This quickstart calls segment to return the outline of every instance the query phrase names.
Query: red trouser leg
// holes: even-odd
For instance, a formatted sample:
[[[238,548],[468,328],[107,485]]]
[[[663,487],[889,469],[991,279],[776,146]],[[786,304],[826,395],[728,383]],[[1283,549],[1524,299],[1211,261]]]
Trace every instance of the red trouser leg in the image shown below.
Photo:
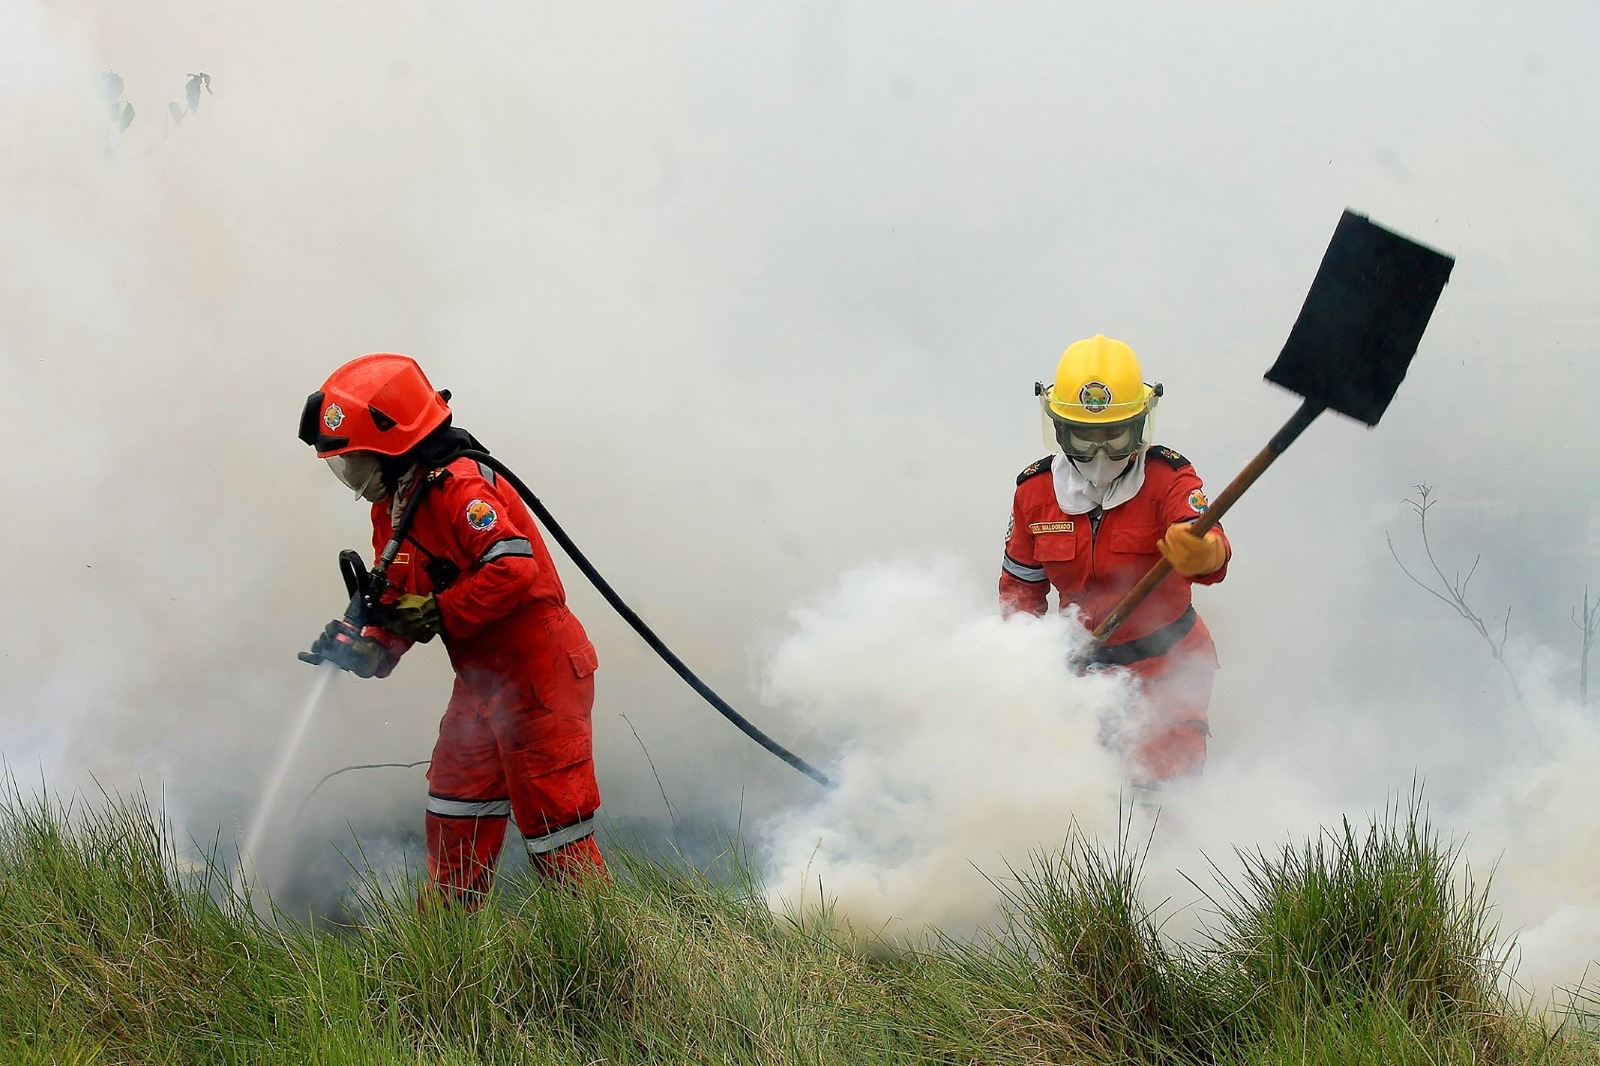
[[[536,871],[547,880],[562,885],[574,884],[587,877],[596,875],[608,877],[604,860],[593,835],[589,834],[578,840],[558,847],[550,851],[529,856]]]
[[[504,840],[508,818],[503,816],[483,818],[440,816],[430,811],[426,817],[429,879],[445,898],[472,907],[478,906],[491,887],[499,853]]]
[[[435,890],[446,900],[476,907],[490,888],[511,809],[498,746],[483,706],[469,695],[459,681],[443,718],[428,775],[429,792],[426,818],[429,878]]]
[[[497,739],[513,816],[524,838],[534,870],[555,881],[570,881],[586,873],[604,873],[604,863],[593,837],[593,817],[601,802],[593,764],[591,712],[595,698],[591,647],[587,659],[562,652],[530,658],[531,689],[523,689],[518,700],[498,701],[490,720]]]
[[[1134,664],[1131,669],[1139,676],[1147,712],[1134,731],[1132,778],[1135,784],[1148,785],[1202,774],[1207,755],[1208,715],[1216,662],[1210,653],[1191,653],[1181,645],[1166,656]]]

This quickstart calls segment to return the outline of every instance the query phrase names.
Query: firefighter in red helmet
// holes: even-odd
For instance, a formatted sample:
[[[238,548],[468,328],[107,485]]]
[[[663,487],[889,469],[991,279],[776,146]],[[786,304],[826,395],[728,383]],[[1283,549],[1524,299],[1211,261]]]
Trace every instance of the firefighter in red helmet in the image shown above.
[[[360,629],[340,619],[330,623],[303,659],[334,664],[363,677],[387,677],[409,646],[440,636],[457,675],[428,771],[426,833],[430,884],[446,899],[474,906],[489,889],[509,817],[515,818],[535,870],[560,882],[605,869],[592,832],[600,798],[593,765],[591,715],[597,654],[578,619],[568,610],[561,581],[534,521],[516,492],[488,466],[461,453],[484,449],[470,434],[453,426],[448,393],[435,391],[414,359],[387,353],[361,356],[343,365],[307,400],[299,432],[343,483],[372,504],[374,551],[381,552],[417,494],[421,493],[386,576],[388,587],[376,623]]]
[[[1198,537],[1188,527],[1208,506],[1201,480],[1187,459],[1171,449],[1152,444],[1153,415],[1162,388],[1146,384],[1134,351],[1122,342],[1100,335],[1069,345],[1059,361],[1054,383],[1036,387],[1054,453],[1024,469],[1018,477],[999,586],[1000,601],[1005,612],[1046,613],[1048,589],[1055,587],[1061,606],[1076,605],[1088,629],[1097,626],[1156,562],[1165,557],[1175,568],[1095,654],[1096,667],[1129,669],[1137,678],[1145,697],[1145,717],[1133,723],[1125,744],[1132,784],[1147,787],[1200,772],[1206,759],[1209,705],[1216,660],[1211,634],[1192,606],[1192,586],[1213,584],[1224,579],[1232,549],[1219,526]]]

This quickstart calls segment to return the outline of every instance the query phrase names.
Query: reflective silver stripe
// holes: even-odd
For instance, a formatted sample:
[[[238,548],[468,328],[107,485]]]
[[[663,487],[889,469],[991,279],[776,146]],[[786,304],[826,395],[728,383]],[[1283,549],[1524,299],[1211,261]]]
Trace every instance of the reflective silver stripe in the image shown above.
[[[529,557],[533,555],[531,543],[527,538],[509,538],[495,543],[479,558],[478,564],[485,564],[497,558],[512,556]]]
[[[482,461],[477,461],[477,465],[480,475],[491,485],[496,484],[496,475],[494,470]]]
[[[478,801],[451,799],[440,797],[429,794],[425,808],[429,813],[450,817],[502,817],[509,816],[511,812],[511,804],[509,798]]]
[[[1007,554],[1003,556],[1002,568],[1005,572],[1022,581],[1033,583],[1039,583],[1047,580],[1047,573],[1042,567],[1036,568],[1027,567],[1017,562]]]
[[[529,856],[544,854],[591,835],[594,831],[594,818],[592,816],[574,824],[554,831],[543,836],[525,838],[525,845]]]

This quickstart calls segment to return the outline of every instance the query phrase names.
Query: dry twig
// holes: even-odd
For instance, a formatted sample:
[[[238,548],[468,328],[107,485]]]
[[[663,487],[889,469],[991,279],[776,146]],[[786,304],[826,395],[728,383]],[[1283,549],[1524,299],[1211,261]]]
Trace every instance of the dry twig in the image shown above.
[[[1477,632],[1506,677],[1533,741],[1541,753],[1549,753],[1531,716],[1515,671],[1505,656],[1511,610],[1509,606],[1496,626],[1488,622],[1468,604],[1468,590],[1482,557],[1477,556],[1464,576],[1459,570],[1447,578],[1432,549],[1427,524],[1428,512],[1434,505],[1431,485],[1416,485],[1417,497],[1404,500],[1418,516],[1420,537],[1427,561],[1438,580],[1438,588],[1421,579],[1409,569],[1399,556],[1390,534],[1385,534],[1389,549],[1397,564],[1408,579],[1453,610]]]
[[[1600,628],[1600,601],[1596,601],[1591,607],[1589,588],[1585,585],[1582,617],[1580,621],[1575,607],[1571,619],[1583,635],[1580,663],[1580,704],[1586,708],[1588,701],[1589,660],[1597,632]]]

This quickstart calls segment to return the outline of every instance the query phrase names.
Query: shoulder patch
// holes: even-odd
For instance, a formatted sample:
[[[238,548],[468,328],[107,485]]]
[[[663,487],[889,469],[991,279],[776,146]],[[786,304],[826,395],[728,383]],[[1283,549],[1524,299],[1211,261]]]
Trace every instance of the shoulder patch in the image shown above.
[[[1017,477],[1016,482],[1019,486],[1027,480],[1042,473],[1048,472],[1051,468],[1053,456],[1047,456],[1032,463],[1021,471]]]
[[[492,505],[481,499],[473,499],[468,505],[465,513],[467,522],[472,529],[480,532],[489,530],[495,525],[498,516]]]
[[[1188,459],[1173,449],[1160,445],[1155,445],[1149,449],[1148,454],[1165,462],[1175,469],[1181,469],[1192,465]]]

